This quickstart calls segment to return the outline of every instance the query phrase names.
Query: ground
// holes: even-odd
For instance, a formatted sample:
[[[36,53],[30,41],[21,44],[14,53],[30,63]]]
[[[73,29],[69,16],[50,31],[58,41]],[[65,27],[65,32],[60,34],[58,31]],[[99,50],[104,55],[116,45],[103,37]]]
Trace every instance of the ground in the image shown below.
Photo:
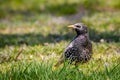
[[[4,13],[0,13],[0,50],[0,80],[119,80],[120,78],[119,73],[120,75],[120,24],[119,26],[120,18],[119,3],[109,0],[109,4],[108,2],[102,0],[98,2],[93,2],[85,0],[81,1],[77,0],[74,1],[70,0],[65,1],[63,0],[59,0],[55,3],[51,1],[46,2],[43,0],[40,2],[36,0],[35,1],[31,0],[32,5],[29,5],[26,0],[19,2],[15,2],[11,1],[10,3],[6,0],[6,3],[1,2],[0,4],[2,5],[0,9]],[[58,68],[54,69],[53,66],[57,61],[60,56],[64,51],[65,48],[73,38],[75,35],[74,31],[67,28],[68,25],[73,24],[78,22],[82,22],[88,26],[90,38],[92,42],[93,46],[93,55],[91,60],[87,63],[79,65],[79,73],[74,66],[66,63]],[[99,3],[97,7],[96,8],[96,3]],[[8,4],[7,6],[4,4]]]

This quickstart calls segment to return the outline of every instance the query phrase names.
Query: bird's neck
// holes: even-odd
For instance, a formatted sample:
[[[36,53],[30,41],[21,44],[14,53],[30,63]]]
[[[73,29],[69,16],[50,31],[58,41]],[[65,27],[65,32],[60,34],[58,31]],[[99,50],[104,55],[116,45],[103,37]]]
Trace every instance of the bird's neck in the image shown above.
[[[81,34],[79,30],[75,29],[77,30],[75,30],[77,35],[80,35]]]
[[[75,38],[82,36],[85,36],[88,40],[89,38],[89,34],[88,33],[84,33],[82,34],[77,34]]]

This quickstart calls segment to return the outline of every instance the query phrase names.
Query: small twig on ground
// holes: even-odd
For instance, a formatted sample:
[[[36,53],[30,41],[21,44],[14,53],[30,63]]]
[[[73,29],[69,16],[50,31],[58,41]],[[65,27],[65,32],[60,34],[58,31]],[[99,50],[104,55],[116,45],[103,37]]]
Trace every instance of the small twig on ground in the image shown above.
[[[18,59],[18,58],[23,51],[23,48],[21,49],[20,50],[17,54],[14,60],[17,61]]]

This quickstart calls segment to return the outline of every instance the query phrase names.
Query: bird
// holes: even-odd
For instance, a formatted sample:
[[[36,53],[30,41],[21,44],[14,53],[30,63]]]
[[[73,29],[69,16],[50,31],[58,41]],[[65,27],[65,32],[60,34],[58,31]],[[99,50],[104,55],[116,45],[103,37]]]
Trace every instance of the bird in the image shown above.
[[[65,49],[64,51],[58,60],[58,62],[53,66],[56,67],[60,66],[63,62],[67,60],[71,65],[74,61],[76,67],[79,63],[85,63],[89,61],[91,59],[92,55],[92,44],[90,39],[89,38],[88,29],[86,25],[82,23],[77,23],[72,25],[66,26],[73,29],[76,33],[76,35],[73,39]]]

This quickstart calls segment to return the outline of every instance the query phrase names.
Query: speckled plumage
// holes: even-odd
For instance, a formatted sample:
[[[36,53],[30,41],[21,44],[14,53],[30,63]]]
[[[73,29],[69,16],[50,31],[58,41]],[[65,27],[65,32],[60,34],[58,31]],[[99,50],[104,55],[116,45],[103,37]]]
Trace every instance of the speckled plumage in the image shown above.
[[[90,60],[92,53],[92,45],[89,39],[88,31],[86,26],[85,25],[81,23],[77,23],[77,24],[72,25],[72,29],[73,27],[77,34],[76,36],[70,43],[66,48],[64,52],[60,58],[58,62],[55,66],[59,66],[64,60],[69,60],[70,63],[75,62],[76,63],[80,62],[81,63],[88,62],[86,61]]]

